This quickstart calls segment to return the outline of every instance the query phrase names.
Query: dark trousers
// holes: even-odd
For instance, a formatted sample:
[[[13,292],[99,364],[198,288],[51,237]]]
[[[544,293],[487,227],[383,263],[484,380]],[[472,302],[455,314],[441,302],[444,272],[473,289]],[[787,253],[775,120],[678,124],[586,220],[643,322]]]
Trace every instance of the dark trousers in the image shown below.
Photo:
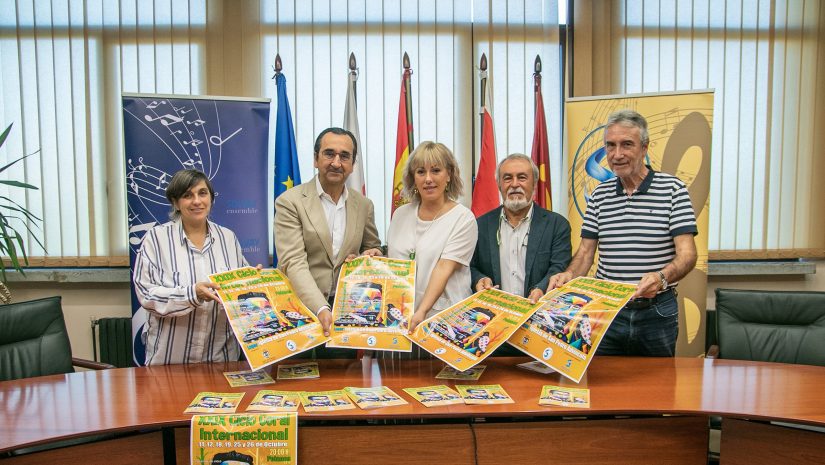
[[[647,308],[624,308],[620,310],[601,342],[597,350],[597,355],[620,355],[674,357],[675,353],[675,348],[678,335],[678,304],[674,291],[659,298]]]

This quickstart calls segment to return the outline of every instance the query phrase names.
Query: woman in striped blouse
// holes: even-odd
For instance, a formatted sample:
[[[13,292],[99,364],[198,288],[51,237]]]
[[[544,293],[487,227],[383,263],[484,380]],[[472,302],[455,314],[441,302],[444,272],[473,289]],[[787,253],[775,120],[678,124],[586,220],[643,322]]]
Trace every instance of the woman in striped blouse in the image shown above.
[[[139,302],[149,315],[142,335],[146,346],[146,365],[209,362],[236,361],[239,357],[239,347],[215,290],[218,286],[207,281],[208,275],[248,265],[234,232],[208,220],[215,196],[211,183],[205,174],[196,170],[181,170],[174,175],[165,191],[172,208],[170,222],[156,226],[145,234],[141,248],[137,256],[134,273],[134,286]]]

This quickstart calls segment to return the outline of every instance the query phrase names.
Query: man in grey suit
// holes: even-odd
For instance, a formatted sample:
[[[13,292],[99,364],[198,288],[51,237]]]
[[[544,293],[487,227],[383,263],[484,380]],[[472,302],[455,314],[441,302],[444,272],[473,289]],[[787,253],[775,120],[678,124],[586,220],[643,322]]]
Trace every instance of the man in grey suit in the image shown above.
[[[357,191],[346,187],[346,179],[352,172],[358,149],[355,138],[349,131],[339,128],[328,128],[321,132],[315,141],[314,152],[314,166],[319,172],[312,180],[288,190],[276,199],[275,230],[275,246],[280,268],[290,280],[298,296],[306,306],[317,314],[327,336],[332,321],[331,305],[339,272],[342,264],[349,255],[380,255],[380,241],[374,221],[374,207],[372,202]]]
[[[565,269],[571,259],[570,227],[568,221],[560,215],[540,207],[531,200],[538,181],[538,169],[528,156],[521,154],[511,154],[499,163],[497,170],[497,181],[504,202],[503,206],[495,209],[478,218],[478,240],[470,266],[473,290],[478,291],[494,287],[537,301],[544,293],[550,276]]]

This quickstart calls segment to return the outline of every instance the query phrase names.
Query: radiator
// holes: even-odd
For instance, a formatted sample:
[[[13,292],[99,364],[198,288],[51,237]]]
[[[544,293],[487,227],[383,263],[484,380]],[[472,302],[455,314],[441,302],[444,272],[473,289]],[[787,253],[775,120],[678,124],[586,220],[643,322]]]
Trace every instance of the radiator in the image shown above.
[[[132,319],[128,317],[120,317],[116,318],[104,318],[93,320],[93,327],[97,326],[97,338],[93,328],[93,346],[99,346],[100,361],[104,363],[108,363],[120,368],[134,366],[133,360],[132,339]],[[98,349],[94,348],[95,356]]]

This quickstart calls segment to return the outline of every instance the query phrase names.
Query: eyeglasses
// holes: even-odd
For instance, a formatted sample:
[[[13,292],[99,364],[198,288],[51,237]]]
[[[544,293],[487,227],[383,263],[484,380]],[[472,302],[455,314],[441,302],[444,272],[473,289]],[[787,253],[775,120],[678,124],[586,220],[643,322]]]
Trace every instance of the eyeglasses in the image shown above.
[[[327,161],[332,161],[338,156],[341,162],[347,162],[352,161],[353,157],[351,153],[345,151],[341,152],[336,152],[332,150],[326,150],[321,152],[321,154]]]

